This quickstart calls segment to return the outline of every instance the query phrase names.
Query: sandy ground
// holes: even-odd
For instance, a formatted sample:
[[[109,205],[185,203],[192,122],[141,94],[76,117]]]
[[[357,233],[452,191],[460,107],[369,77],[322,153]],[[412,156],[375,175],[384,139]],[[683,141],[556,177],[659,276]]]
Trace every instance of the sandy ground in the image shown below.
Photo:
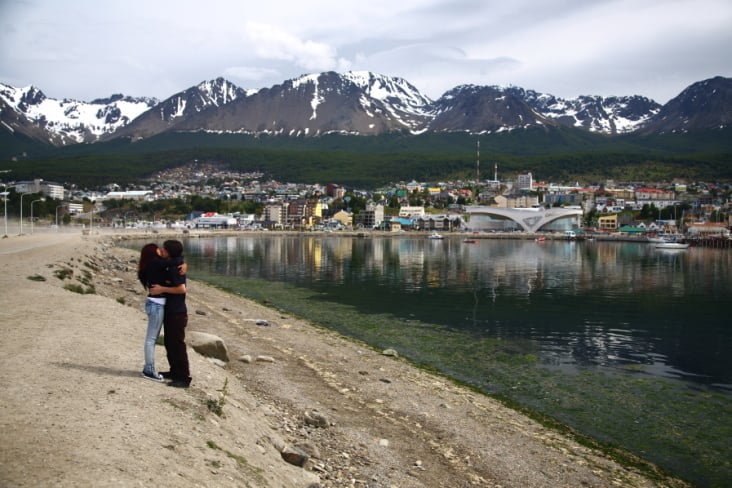
[[[577,442],[572,436],[546,428],[495,401],[360,344],[296,318],[197,282],[188,282],[189,330],[216,334],[226,341],[231,361],[222,367],[189,349],[193,379],[191,389],[172,388],[141,378],[146,321],[143,290],[135,279],[136,253],[115,246],[113,236],[95,233],[87,237],[75,232],[26,235],[0,239],[0,325],[3,334],[0,343],[0,487],[70,486],[271,487],[361,486],[366,487],[627,487],[684,486],[681,482],[619,465],[600,452]],[[302,468],[283,461],[280,450],[295,445],[311,455]],[[303,419],[316,413],[328,421],[325,427],[312,426]],[[70,284],[96,289],[94,294],[80,294],[63,288]],[[158,370],[168,370],[163,347],[156,350]],[[253,359],[263,356],[270,361],[240,361],[246,354]]]

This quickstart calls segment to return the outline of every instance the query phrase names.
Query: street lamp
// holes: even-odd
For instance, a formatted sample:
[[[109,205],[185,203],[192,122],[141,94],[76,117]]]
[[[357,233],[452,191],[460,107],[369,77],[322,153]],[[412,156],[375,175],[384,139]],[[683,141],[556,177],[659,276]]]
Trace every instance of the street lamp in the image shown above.
[[[7,224],[7,201],[9,192],[7,190],[7,184],[2,185],[4,189],[2,193],[2,194],[4,198],[4,216],[5,232],[4,237],[8,237]]]
[[[19,234],[17,235],[22,235],[23,217],[23,196],[32,194],[32,192],[28,192],[26,193],[22,193],[20,197],[20,223]]]
[[[42,199],[38,199],[31,202],[31,207],[30,205],[31,211],[31,234],[33,234],[34,226],[33,208],[33,204],[38,202],[45,201],[45,198],[40,198]]]
[[[129,211],[124,213],[124,222],[125,232],[127,228],[127,216],[133,213],[135,213],[131,211]]]
[[[58,232],[59,221],[58,223],[58,209],[63,207],[63,205],[59,205],[57,206],[56,207],[55,213],[56,227],[56,228]]]
[[[4,196],[4,216],[5,232],[4,237],[8,237],[7,224],[7,201],[9,192],[7,190],[8,184],[3,184],[3,191],[2,195]],[[1,170],[0,173],[8,173],[12,171],[13,170]]]

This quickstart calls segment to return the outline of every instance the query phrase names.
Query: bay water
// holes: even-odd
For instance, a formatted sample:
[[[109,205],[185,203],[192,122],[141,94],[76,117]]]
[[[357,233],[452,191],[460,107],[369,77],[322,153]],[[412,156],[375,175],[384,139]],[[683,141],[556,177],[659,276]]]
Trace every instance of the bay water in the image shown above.
[[[191,238],[184,241],[189,276],[308,319],[379,348],[393,348],[416,364],[431,368],[493,396],[556,420],[609,446],[620,446],[699,486],[731,486],[732,472],[732,251],[698,248],[681,251],[664,251],[645,243],[591,241],[535,241],[512,239],[479,239],[470,244],[455,236],[436,241],[422,237],[366,235],[361,237],[332,234],[260,234]]]

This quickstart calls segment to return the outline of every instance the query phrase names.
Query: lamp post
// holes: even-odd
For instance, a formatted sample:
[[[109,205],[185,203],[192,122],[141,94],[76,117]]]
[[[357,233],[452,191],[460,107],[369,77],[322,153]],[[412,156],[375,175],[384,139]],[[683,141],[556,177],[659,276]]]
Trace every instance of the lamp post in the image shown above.
[[[63,207],[63,205],[57,205],[55,211],[55,217],[57,232],[58,230],[59,223],[58,220],[58,209]]]
[[[4,198],[4,216],[5,232],[4,237],[8,237],[7,224],[7,201],[9,192],[7,190],[7,184],[3,184],[3,190],[2,194]]]
[[[4,216],[5,232],[4,237],[8,237],[7,224],[7,201],[9,192],[7,190],[8,184],[6,183],[7,184],[3,184],[3,193],[2,193],[4,197]],[[8,173],[12,171],[13,170],[0,170],[0,173]]]
[[[31,202],[31,207],[30,205],[31,211],[31,234],[33,234],[34,230],[34,223],[33,208],[33,204],[38,202],[45,201],[44,197],[40,199],[38,199]]]
[[[28,193],[22,193],[20,197],[20,223],[19,234],[17,235],[22,235],[23,217],[23,196],[33,194],[30,192],[26,192]]]
[[[135,213],[130,211],[129,212],[125,212],[124,217],[124,222],[125,232],[127,228],[127,216],[130,214]]]

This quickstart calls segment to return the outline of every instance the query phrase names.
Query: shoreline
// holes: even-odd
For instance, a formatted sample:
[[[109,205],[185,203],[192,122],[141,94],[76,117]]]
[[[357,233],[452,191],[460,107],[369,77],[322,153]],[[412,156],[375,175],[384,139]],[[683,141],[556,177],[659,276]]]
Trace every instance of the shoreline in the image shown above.
[[[374,486],[687,486],[681,481],[632,466],[622,466],[601,451],[578,442],[570,432],[543,426],[523,413],[451,381],[295,317],[191,279],[189,290],[189,330],[218,334],[228,345],[230,360],[222,369],[188,348],[194,379],[191,389],[180,391],[139,378],[145,317],[141,306],[144,296],[134,278],[135,253],[113,244],[124,235],[103,232],[90,235],[53,233],[0,240],[0,259],[8,270],[2,278],[3,340],[0,363],[7,372],[2,395],[2,425],[8,437],[0,450],[1,480],[7,486],[110,484],[165,483],[171,486],[350,486],[357,482]],[[67,291],[54,271],[67,266],[79,277],[91,273],[95,294],[84,295]],[[309,443],[318,450],[301,469],[282,461],[279,447]],[[329,420],[326,428],[315,428],[302,421],[308,412],[319,412]],[[205,405],[211,400],[223,402],[223,417],[213,414]],[[155,349],[158,369],[165,369],[164,348]],[[240,362],[242,356],[266,357],[272,361]],[[135,235],[161,240],[173,233]],[[45,277],[45,281],[28,280],[34,274]]]
[[[593,242],[591,241],[651,244],[646,236],[623,235],[614,233],[602,233],[592,234],[589,238],[585,236],[566,237],[562,232],[543,233],[487,231],[435,231],[431,230],[394,232],[377,230],[348,230],[334,231],[312,230],[306,231],[284,230],[255,230],[152,228],[143,229],[133,228],[93,227],[89,229],[80,226],[52,228],[48,225],[38,225],[31,234],[28,229],[22,235],[18,233],[18,223],[10,220],[9,235],[0,236],[4,239],[11,237],[24,237],[36,232],[41,235],[63,235],[76,233],[88,237],[112,237],[122,239],[135,239],[163,237],[178,238],[230,237],[252,236],[265,237],[271,235],[302,236],[320,236],[362,238],[388,238],[393,239],[423,237],[427,238],[434,233],[440,234],[445,240],[460,239],[470,243],[486,240],[517,240],[526,241]],[[688,237],[684,239],[693,247],[709,247],[723,249],[732,249],[732,238],[706,237]]]

